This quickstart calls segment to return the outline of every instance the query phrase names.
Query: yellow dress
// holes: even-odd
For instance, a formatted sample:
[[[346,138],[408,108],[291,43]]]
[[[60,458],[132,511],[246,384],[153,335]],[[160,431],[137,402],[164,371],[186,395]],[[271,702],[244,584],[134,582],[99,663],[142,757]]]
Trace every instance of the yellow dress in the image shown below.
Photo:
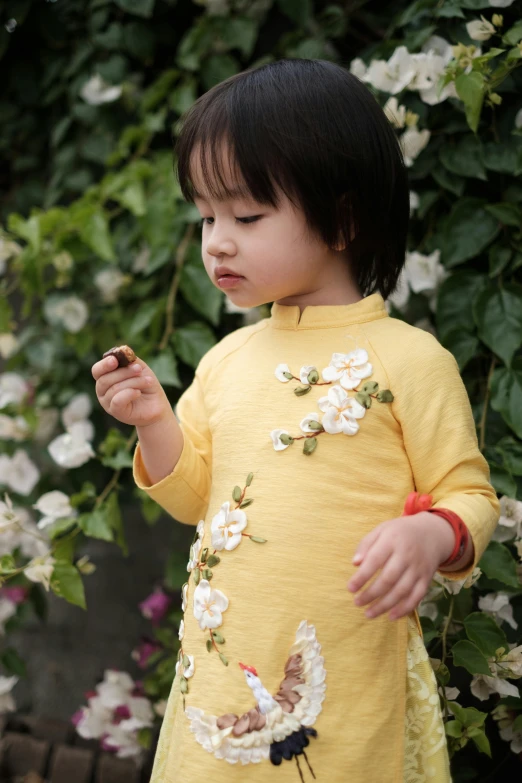
[[[453,356],[429,333],[388,316],[381,294],[375,293],[353,304],[298,307],[273,304],[270,317],[229,334],[202,358],[192,383],[175,408],[184,433],[184,448],[173,473],[152,486],[137,446],[134,457],[134,481],[177,520],[196,527],[183,594],[182,654],[163,722],[151,783],[298,783],[315,779],[324,783],[447,783],[451,777],[436,684],[415,614],[391,622],[387,613],[369,620],[346,587],[355,570],[351,560],[359,542],[378,524],[400,516],[409,491],[432,494],[435,507],[453,509],[467,524],[474,544],[475,559],[465,570],[443,573],[452,580],[469,576],[485,549],[499,518],[499,501],[489,481],[489,468],[480,451],[468,397]]]

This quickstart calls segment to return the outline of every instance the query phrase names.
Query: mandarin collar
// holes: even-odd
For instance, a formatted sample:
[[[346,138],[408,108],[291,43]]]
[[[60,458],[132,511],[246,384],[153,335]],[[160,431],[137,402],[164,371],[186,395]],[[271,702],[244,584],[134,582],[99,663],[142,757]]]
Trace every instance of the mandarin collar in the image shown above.
[[[267,321],[272,328],[294,330],[328,328],[375,320],[389,316],[382,295],[376,292],[354,303],[343,305],[306,305],[301,315],[299,305],[282,305],[274,302],[271,309],[271,314]]]

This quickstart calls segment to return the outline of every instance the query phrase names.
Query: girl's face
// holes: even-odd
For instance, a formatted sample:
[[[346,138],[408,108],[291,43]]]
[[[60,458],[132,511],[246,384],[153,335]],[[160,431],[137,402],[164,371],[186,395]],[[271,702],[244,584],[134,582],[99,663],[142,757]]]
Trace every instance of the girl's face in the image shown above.
[[[194,160],[193,184],[197,195],[195,202],[203,221],[202,232],[202,256],[206,271],[214,285],[224,291],[234,305],[247,308],[275,301],[285,305],[332,304],[347,304],[360,299],[361,295],[351,278],[346,250],[332,250],[318,237],[311,235],[302,212],[281,192],[279,208],[259,204],[242,196],[218,202],[204,191],[197,154]],[[225,267],[240,278],[227,284],[218,284],[219,267]]]

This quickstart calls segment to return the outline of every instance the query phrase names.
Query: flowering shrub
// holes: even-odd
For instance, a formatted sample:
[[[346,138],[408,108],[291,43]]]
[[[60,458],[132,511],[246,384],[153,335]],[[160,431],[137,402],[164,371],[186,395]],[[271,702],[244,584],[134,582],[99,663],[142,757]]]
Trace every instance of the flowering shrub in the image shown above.
[[[410,176],[411,227],[405,266],[398,288],[386,302],[391,314],[432,332],[455,355],[470,395],[480,446],[490,465],[492,482],[501,497],[502,515],[496,534],[471,578],[460,584],[437,577],[419,608],[427,647],[440,687],[453,770],[462,780],[493,774],[501,756],[522,753],[522,702],[518,682],[522,675],[522,250],[522,71],[522,21],[518,5],[508,0],[420,0],[382,5],[284,0],[143,0],[91,0],[86,21],[83,2],[27,4],[6,24],[0,51],[11,75],[5,88],[7,117],[0,146],[11,184],[3,205],[0,237],[0,354],[6,366],[0,375],[0,622],[4,641],[32,607],[41,617],[48,590],[85,609],[83,578],[96,571],[88,556],[77,558],[77,545],[92,537],[115,542],[126,553],[124,499],[138,499],[146,522],[153,524],[161,510],[133,485],[130,469],[136,434],[107,419],[95,402],[90,366],[111,346],[129,341],[166,388],[174,404],[202,355],[222,336],[242,323],[268,314],[267,308],[245,312],[231,306],[206,277],[199,253],[197,209],[183,201],[172,171],[170,140],[182,113],[202,91],[248,65],[282,57],[325,57],[345,63],[372,91],[397,131]],[[121,755],[136,755],[163,712],[176,667],[190,679],[194,661],[179,650],[184,628],[177,625],[178,593],[184,580],[171,568],[164,585],[140,605],[154,630],[132,653],[138,669],[148,668],[140,687],[129,674],[110,670],[74,718],[78,730]],[[0,652],[0,710],[15,709],[11,691],[26,669],[16,650],[4,644]],[[278,380],[299,379],[305,389],[316,380],[313,367],[303,367],[298,378],[281,365]],[[17,52],[28,48],[38,54],[38,66],[17,63]],[[274,448],[286,448],[289,432],[274,431]],[[205,627],[205,584],[200,582],[200,621]],[[55,23],[36,39],[34,31],[46,16]],[[199,553],[193,547],[187,568],[193,569]],[[26,47],[9,45],[27,32]],[[16,106],[21,90],[26,102]]]

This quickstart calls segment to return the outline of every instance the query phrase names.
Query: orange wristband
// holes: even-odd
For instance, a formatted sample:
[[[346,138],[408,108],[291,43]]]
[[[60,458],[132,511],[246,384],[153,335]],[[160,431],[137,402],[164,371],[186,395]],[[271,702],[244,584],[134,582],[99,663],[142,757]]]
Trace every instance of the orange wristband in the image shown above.
[[[403,516],[414,514],[424,511],[428,511],[444,518],[452,527],[455,533],[455,542],[453,550],[451,554],[447,560],[439,565],[439,568],[445,566],[452,565],[461,558],[467,546],[469,538],[469,533],[467,527],[459,516],[454,512],[447,509],[431,508],[433,500],[432,495],[416,492],[412,492],[408,495],[403,512]]]

